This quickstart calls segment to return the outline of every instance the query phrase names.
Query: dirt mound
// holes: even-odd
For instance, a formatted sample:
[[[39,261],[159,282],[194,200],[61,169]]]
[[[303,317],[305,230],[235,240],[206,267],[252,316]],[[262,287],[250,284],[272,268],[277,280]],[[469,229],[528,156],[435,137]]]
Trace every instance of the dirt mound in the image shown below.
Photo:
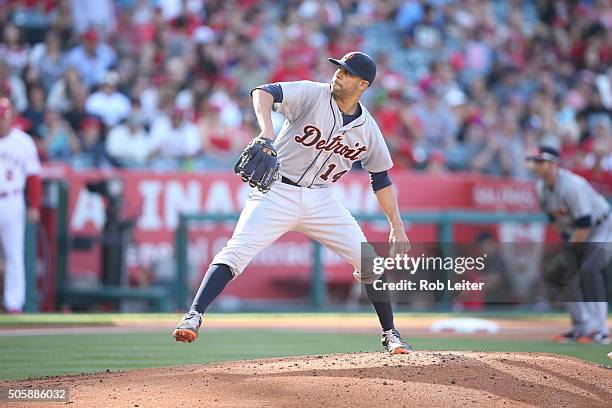
[[[527,353],[435,352],[419,351],[408,355],[390,356],[383,353],[363,353],[297,357],[269,360],[252,360],[213,364],[138,370],[7,382],[0,382],[0,387],[69,387],[70,407],[258,407],[371,407],[385,405],[397,407],[428,406],[496,406],[605,407],[612,399],[612,370],[568,357]],[[46,406],[59,406],[48,402]],[[23,407],[22,403],[13,406]]]

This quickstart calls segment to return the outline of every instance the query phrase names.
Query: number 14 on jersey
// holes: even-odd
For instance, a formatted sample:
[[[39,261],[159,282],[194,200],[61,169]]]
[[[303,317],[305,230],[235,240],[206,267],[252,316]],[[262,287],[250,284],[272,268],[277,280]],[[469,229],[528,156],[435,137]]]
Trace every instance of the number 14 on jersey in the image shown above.
[[[337,166],[337,165],[332,163],[328,165],[328,167],[325,172],[319,175],[319,176],[322,180],[327,181],[331,175],[331,181],[335,183],[336,182],[345,174],[350,170],[343,170],[336,173],[332,175],[330,174],[332,173]]]

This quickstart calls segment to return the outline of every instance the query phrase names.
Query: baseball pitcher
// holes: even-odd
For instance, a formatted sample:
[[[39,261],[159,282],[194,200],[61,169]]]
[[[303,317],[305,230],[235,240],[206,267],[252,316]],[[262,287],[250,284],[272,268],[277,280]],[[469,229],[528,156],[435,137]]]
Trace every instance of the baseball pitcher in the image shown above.
[[[288,231],[299,231],[318,241],[339,255],[354,267],[354,277],[364,283],[368,297],[372,301],[382,327],[381,341],[385,349],[392,354],[407,353],[410,349],[393,325],[393,314],[387,293],[382,297],[373,290],[373,283],[381,277],[361,267],[361,245],[366,239],[359,225],[339,200],[335,199],[329,186],[339,181],[358,160],[370,174],[372,186],[378,201],[390,224],[390,240],[397,253],[405,252],[410,246],[401,220],[396,197],[387,171],[392,167],[392,161],[384,139],[376,122],[368,111],[358,100],[375,79],[376,67],[370,56],[360,52],[350,52],[340,60],[328,59],[338,67],[330,84],[307,81],[285,82],[264,85],[252,90],[253,107],[262,132],[249,144],[236,163],[235,171],[254,188],[241,214],[232,237],[227,244],[214,258],[204,277],[189,312],[184,315],[173,334],[177,342],[192,342],[196,340],[204,311],[231,280],[240,275],[255,255]],[[273,133],[271,114],[273,109],[285,116],[286,120],[277,137]]]
[[[13,127],[14,111],[10,99],[2,97],[0,101],[0,239],[5,261],[5,270],[3,300],[4,308],[10,313],[20,313],[24,307],[26,290],[24,248],[26,215],[31,221],[36,222],[40,216],[41,184],[39,175],[41,167],[35,145],[30,136],[20,130]],[[23,192],[27,190],[27,206]]]

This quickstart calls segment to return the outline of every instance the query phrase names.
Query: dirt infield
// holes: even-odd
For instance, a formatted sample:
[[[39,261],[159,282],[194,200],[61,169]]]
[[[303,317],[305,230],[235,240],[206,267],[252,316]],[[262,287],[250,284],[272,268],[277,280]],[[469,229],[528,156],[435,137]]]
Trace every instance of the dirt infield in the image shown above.
[[[392,406],[396,407],[427,406],[496,406],[605,407],[612,398],[612,370],[567,357],[527,353],[438,352],[418,351],[408,355],[390,356],[384,353],[364,353],[298,357],[139,370],[5,382],[0,382],[0,387],[69,387],[70,407],[258,407],[355,407]],[[29,403],[28,406],[60,406],[56,403],[37,404]],[[3,406],[24,407],[23,402]]]

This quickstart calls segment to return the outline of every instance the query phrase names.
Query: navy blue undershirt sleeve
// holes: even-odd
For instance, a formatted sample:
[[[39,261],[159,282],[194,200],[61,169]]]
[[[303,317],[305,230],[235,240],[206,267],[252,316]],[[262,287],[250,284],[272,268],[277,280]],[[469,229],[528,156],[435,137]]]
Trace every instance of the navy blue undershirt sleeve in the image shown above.
[[[283,100],[283,93],[281,85],[277,83],[272,83],[274,84],[267,84],[259,86],[255,88],[251,91],[251,95],[254,90],[259,89],[263,90],[269,93],[273,96],[274,100],[274,103],[281,103]]]
[[[375,192],[393,184],[389,176],[387,171],[381,171],[383,172],[370,173],[370,179],[372,187],[374,192]]]

